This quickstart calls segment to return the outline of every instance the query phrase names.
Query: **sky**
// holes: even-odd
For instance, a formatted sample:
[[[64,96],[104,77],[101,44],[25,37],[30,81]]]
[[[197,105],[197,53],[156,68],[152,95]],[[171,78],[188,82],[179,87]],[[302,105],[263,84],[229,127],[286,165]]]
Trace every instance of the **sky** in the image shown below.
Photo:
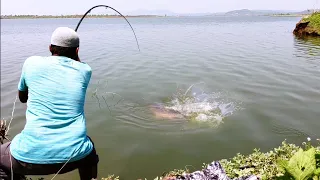
[[[81,1],[71,0],[1,0],[1,15],[20,14],[43,15],[54,15],[77,14],[84,14],[87,10],[96,5],[102,4],[110,6],[125,14],[129,14],[134,11],[149,10],[166,10],[178,13],[207,13],[224,12],[232,10],[240,9],[263,10],[294,10],[301,11],[314,8],[320,9],[320,0],[198,0],[194,1],[188,0],[108,0],[110,1],[102,0],[85,0]],[[92,11],[92,14],[103,12],[98,8]]]

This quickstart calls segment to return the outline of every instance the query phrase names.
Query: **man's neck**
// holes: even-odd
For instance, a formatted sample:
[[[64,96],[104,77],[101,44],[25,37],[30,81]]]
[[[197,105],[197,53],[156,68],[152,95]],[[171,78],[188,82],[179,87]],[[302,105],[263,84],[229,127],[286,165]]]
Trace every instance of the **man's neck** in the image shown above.
[[[52,56],[56,56],[65,57],[67,56],[61,56],[57,54],[52,54]],[[76,60],[74,61],[78,61],[78,60],[71,58],[70,59]],[[67,58],[69,58],[68,56]]]

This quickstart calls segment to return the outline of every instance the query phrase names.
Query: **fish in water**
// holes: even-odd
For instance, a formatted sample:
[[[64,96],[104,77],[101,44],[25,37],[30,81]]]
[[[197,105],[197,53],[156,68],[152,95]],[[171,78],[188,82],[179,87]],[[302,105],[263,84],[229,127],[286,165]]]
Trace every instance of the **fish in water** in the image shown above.
[[[150,110],[152,111],[156,118],[174,119],[180,119],[184,117],[181,113],[172,109],[169,109],[164,106],[164,105],[157,103],[155,104],[153,104],[149,106]]]
[[[200,105],[208,99],[209,95],[202,92],[198,89],[189,88],[188,91],[191,91],[188,93],[192,92],[188,96],[186,92],[184,95],[180,95],[179,97],[175,97],[170,101],[174,104],[170,106],[168,106],[164,103],[155,103],[151,105],[149,105],[149,108],[156,118],[165,119],[187,119],[188,115],[183,109],[190,109],[203,108],[198,105],[198,102]],[[180,96],[186,99],[184,103],[178,105],[177,102],[176,102]]]
[[[165,119],[181,119],[201,121],[222,122],[222,119],[230,115],[234,112],[235,108],[235,104],[231,102],[227,103],[222,100],[219,93],[211,93],[209,94],[204,92],[200,89],[190,86],[187,91],[181,94],[181,93],[174,94],[167,103],[155,103],[149,106],[149,108],[156,118]]]

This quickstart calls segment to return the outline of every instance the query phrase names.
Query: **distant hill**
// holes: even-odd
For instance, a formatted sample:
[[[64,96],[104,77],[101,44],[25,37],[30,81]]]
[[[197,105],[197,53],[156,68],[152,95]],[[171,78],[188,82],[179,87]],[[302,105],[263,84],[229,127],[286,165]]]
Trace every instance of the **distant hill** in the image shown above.
[[[256,10],[242,9],[240,10],[236,10],[227,12],[223,15],[232,16],[254,16],[271,15],[298,15],[311,14],[314,10],[297,11],[283,10]],[[320,10],[316,10],[316,11],[320,11]]]
[[[264,15],[264,13],[263,12],[248,10],[250,9],[243,9],[239,10],[235,10],[231,11],[225,13],[224,15],[231,16],[251,16]]]

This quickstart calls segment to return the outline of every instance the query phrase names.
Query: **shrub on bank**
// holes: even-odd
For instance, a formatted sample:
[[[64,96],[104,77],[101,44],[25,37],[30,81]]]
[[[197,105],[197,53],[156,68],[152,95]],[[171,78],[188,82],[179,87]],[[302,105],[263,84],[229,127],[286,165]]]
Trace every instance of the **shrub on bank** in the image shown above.
[[[316,12],[312,14],[311,15],[306,17],[301,20],[304,22],[311,22],[308,25],[313,28],[317,29],[320,34],[320,12]]]

